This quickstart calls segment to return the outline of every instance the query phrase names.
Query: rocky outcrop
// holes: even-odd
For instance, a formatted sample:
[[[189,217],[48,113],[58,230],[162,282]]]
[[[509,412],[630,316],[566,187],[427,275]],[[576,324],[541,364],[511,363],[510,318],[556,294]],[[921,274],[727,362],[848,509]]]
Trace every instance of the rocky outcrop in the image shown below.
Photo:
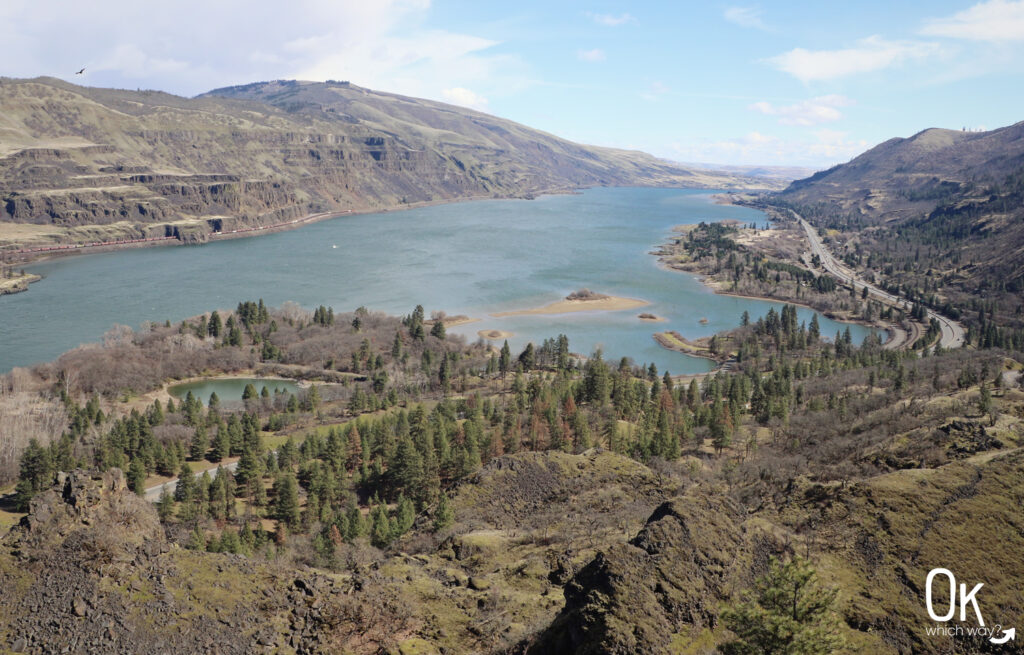
[[[103,474],[78,471],[61,475],[54,488],[34,498],[26,518],[0,544],[0,651],[22,653],[196,653],[329,652],[328,628],[336,623],[342,592],[330,578],[313,573],[277,568],[239,556],[187,551],[168,543],[153,506],[126,489],[124,476],[116,469]]]
[[[638,535],[630,542],[601,553],[573,577],[565,588],[566,606],[547,631],[524,650],[532,654],[563,652],[586,654],[668,653],[673,635],[681,632],[694,634],[717,625],[721,601],[729,596],[733,582],[748,578],[754,551],[741,527],[741,511],[725,497],[692,491],[657,508]]]

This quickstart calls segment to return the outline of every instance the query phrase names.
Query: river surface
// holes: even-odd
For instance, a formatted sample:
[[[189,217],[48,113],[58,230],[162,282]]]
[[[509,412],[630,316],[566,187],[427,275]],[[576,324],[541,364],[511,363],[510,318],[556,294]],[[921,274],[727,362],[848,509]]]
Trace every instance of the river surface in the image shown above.
[[[262,299],[273,307],[290,300],[310,309],[324,303],[341,313],[360,306],[402,316],[421,303],[426,310],[468,315],[483,320],[449,330],[475,341],[478,330],[500,329],[515,333],[509,342],[515,354],[527,343],[567,333],[572,351],[587,354],[601,347],[607,360],[627,356],[675,374],[709,371],[713,362],[662,349],[651,337],[656,331],[675,330],[692,339],[737,326],[744,309],[755,319],[778,304],[713,294],[692,275],[663,269],[649,252],[665,241],[674,225],[731,219],[766,223],[763,213],[749,208],[714,204],[709,191],[637,188],[595,188],[576,195],[545,196],[534,200],[496,200],[448,204],[401,211],[341,217],[285,232],[185,247],[127,250],[46,261],[26,268],[45,277],[24,293],[0,297],[0,372],[49,360],[82,343],[98,341],[116,323],[138,328],[144,321],[176,321],[216,309],[233,309],[239,301]],[[536,307],[556,301],[582,286],[601,293],[648,300],[651,306],[633,310],[493,318],[489,313]],[[846,327],[821,317],[822,334],[829,335]],[[669,320],[661,324],[637,320],[638,312],[650,312]],[[858,344],[869,330],[852,324],[853,338]],[[800,308],[799,319],[809,321],[813,312]]]

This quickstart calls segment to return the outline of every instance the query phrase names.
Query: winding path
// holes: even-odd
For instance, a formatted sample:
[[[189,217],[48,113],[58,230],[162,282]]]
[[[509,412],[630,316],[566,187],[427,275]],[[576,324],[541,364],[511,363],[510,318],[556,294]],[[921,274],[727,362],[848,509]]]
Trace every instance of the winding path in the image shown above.
[[[789,210],[804,228],[813,254],[817,255],[825,269],[840,280],[855,287],[859,286],[868,289],[869,294],[890,304],[908,309],[912,306],[910,302],[881,289],[870,283],[858,278],[857,272],[846,266],[833,257],[829,250],[825,247],[816,229],[794,211]],[[963,347],[965,339],[965,331],[959,323],[928,309],[927,314],[929,318],[937,321],[941,328],[940,345],[946,349]]]

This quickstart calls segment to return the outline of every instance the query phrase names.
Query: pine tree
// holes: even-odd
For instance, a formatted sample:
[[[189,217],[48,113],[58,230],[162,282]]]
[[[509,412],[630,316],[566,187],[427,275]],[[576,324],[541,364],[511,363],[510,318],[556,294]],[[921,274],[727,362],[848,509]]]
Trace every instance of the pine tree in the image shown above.
[[[174,500],[170,493],[168,492],[166,487],[163,487],[157,505],[157,511],[161,522],[167,522],[173,514],[174,510]]]
[[[210,461],[215,462],[219,462],[228,457],[231,450],[231,440],[229,432],[225,424],[221,423],[216,436],[214,437],[212,449],[209,454]]]
[[[146,469],[141,457],[136,457],[132,459],[127,476],[129,488],[138,495],[144,495],[145,489]]]
[[[837,590],[822,587],[818,582],[814,571],[807,561],[795,556],[791,561],[784,564],[773,558],[770,563],[768,573],[757,582],[756,589],[740,602],[725,610],[722,615],[724,625],[736,634],[737,639],[722,646],[722,652],[733,655],[824,655],[836,652],[844,646],[834,608]]]
[[[423,478],[423,463],[421,455],[409,438],[404,438],[399,442],[395,455],[388,472],[393,488],[397,491],[410,493],[419,486]]]
[[[222,324],[221,319],[217,311],[213,311],[209,319],[207,326],[207,331],[208,335],[214,338],[218,338],[221,336],[222,328]]]
[[[511,353],[507,339],[505,340],[500,352],[499,365],[499,370],[504,381],[505,375],[511,370]]]
[[[196,487],[195,477],[188,463],[184,462],[178,476],[178,480],[174,494],[174,500],[178,502],[185,503],[191,502],[194,496]]]
[[[49,450],[39,445],[36,439],[32,438],[22,455],[19,464],[19,480],[16,487],[16,505],[20,511],[27,511],[30,499],[37,493],[49,487],[52,482],[54,473],[52,460]]]
[[[437,508],[434,519],[433,527],[435,532],[440,531],[452,525],[454,521],[454,511],[448,498],[447,494],[442,493],[439,499]]]
[[[197,461],[204,458],[209,448],[209,442],[205,426],[199,425],[195,427],[190,446],[190,456],[192,460]]]
[[[390,543],[392,535],[391,525],[384,504],[379,504],[374,509],[372,513],[371,544],[378,548],[384,548]]]
[[[205,551],[207,547],[206,539],[204,534],[198,524],[193,529],[185,548],[192,550]]]
[[[415,509],[411,500],[404,495],[400,495],[397,504],[396,511],[395,532],[394,537],[398,537],[406,533],[413,526],[415,519]]]
[[[298,490],[296,480],[291,471],[282,473],[275,481],[273,488],[274,496],[273,517],[290,528],[296,527],[299,523],[299,511]]]

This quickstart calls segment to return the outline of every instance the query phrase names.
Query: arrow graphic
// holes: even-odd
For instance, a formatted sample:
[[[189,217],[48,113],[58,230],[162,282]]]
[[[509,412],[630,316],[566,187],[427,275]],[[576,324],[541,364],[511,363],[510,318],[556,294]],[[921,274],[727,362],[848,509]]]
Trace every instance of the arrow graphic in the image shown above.
[[[994,644],[1003,644],[1015,639],[1015,628],[1011,628],[1004,630],[1002,637],[998,638],[994,637],[990,638],[990,642]]]

